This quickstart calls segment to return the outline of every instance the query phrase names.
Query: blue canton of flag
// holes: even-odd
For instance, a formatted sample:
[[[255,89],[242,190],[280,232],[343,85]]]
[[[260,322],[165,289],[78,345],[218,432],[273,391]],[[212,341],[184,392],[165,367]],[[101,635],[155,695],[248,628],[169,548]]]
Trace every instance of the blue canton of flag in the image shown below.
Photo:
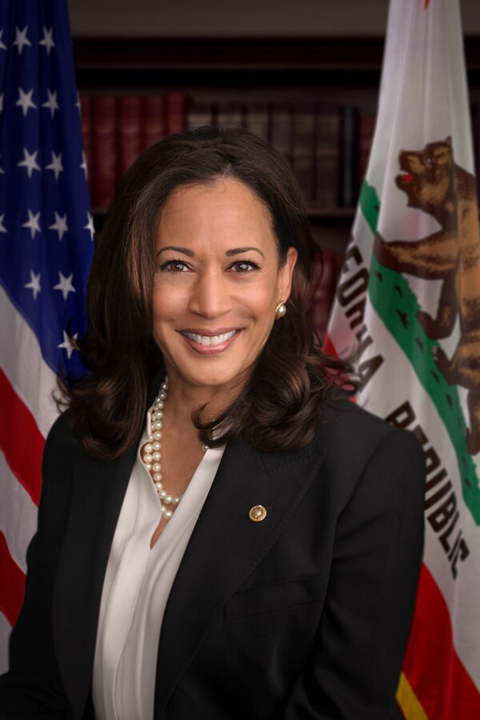
[[[43,358],[53,371],[71,380],[84,372],[75,343],[85,332],[85,288],[94,248],[94,232],[87,181],[87,169],[82,147],[79,98],[77,92],[66,0],[3,0],[0,4],[0,284],[12,303],[33,331],[39,343]]]

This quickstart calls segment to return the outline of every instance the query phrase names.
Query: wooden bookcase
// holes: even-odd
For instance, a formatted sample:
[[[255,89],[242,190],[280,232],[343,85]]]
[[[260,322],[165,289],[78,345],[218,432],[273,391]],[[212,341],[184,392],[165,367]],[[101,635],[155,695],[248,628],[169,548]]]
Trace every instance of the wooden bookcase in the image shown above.
[[[318,102],[328,104],[347,104],[358,107],[364,113],[375,114],[379,90],[383,49],[383,38],[267,38],[224,38],[220,39],[172,38],[133,39],[129,38],[76,38],[73,42],[79,92],[99,93],[146,93],[154,91],[179,91],[187,93],[193,101],[254,101],[259,98],[278,103]],[[325,210],[310,210],[309,215],[315,240],[323,247],[342,254],[348,241],[355,208],[336,208]],[[480,109],[480,41],[471,37],[466,39],[466,54],[472,105]],[[480,118],[473,128],[478,160],[480,156]],[[96,211],[95,216],[96,227],[101,228],[104,212]]]

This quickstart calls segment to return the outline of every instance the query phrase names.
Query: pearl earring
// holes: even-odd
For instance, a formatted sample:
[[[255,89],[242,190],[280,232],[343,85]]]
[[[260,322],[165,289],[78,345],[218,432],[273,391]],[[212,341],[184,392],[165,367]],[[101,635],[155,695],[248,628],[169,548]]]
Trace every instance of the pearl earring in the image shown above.
[[[287,310],[285,302],[283,301],[284,300],[280,301],[276,308],[275,313],[275,317],[277,320],[284,316],[286,314]]]

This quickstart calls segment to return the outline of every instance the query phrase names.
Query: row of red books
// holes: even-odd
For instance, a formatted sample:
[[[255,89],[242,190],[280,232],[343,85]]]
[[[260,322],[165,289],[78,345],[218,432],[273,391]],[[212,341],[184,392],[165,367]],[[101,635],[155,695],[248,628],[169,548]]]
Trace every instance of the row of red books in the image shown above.
[[[289,162],[298,181],[308,208],[313,209],[333,209],[339,207],[354,207],[357,201],[359,188],[365,173],[373,134],[375,117],[361,115],[355,106],[334,106],[315,103],[216,103],[192,102],[188,109],[187,126],[191,128],[204,124],[227,127],[234,126],[244,127],[270,142]]]
[[[374,117],[360,115],[355,107],[337,107],[314,104],[289,104],[253,102],[199,102],[180,92],[168,92],[163,94],[133,95],[92,94],[82,93],[81,98],[82,126],[92,204],[95,209],[107,208],[118,181],[142,151],[168,134],[205,125],[228,127],[240,126],[249,130],[272,143],[292,166],[309,209],[333,209],[339,207],[354,207],[365,172],[374,126]]]
[[[104,209],[108,207],[117,183],[142,151],[169,134],[183,131],[185,127],[187,96],[183,93],[168,93],[161,95],[98,95],[80,94],[82,132],[92,206],[96,209]]]

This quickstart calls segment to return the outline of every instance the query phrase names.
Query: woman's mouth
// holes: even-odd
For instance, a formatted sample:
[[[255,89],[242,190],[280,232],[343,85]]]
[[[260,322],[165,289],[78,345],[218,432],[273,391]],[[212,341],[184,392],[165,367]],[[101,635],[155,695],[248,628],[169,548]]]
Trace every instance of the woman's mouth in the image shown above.
[[[191,331],[180,331],[180,333],[194,350],[202,354],[209,355],[221,353],[229,347],[235,340],[241,330],[229,330],[229,331],[205,334]]]

